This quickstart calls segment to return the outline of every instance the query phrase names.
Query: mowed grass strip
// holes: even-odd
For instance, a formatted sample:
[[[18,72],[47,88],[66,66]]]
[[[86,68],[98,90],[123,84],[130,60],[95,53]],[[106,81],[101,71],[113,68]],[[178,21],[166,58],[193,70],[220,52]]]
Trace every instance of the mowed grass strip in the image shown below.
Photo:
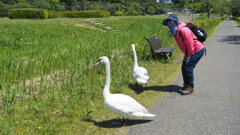
[[[152,106],[155,101],[165,94],[164,89],[175,80],[180,68],[180,64],[179,59],[182,55],[178,49],[175,50],[172,59],[168,61],[152,60],[150,57],[150,49],[148,44],[144,37],[149,37],[153,35],[158,35],[161,39],[165,46],[169,46],[176,47],[173,38],[170,37],[166,27],[161,26],[162,17],[158,16],[152,17],[119,17],[101,18],[100,21],[116,30],[104,32],[75,26],[77,24],[83,24],[90,25],[83,19],[57,19],[37,20],[15,19],[13,20],[5,18],[0,19],[0,80],[0,134],[112,134],[122,134],[127,131],[127,127],[119,130],[108,128],[112,120],[120,117],[106,109],[103,104],[102,90],[105,82],[105,77],[104,66],[97,67],[93,66],[100,56],[108,56],[111,63],[111,93],[123,93],[133,97],[146,107]],[[133,60],[133,55],[131,49],[131,43],[136,43],[139,63],[139,65],[146,67],[150,74],[149,89],[138,94],[129,87],[135,83],[132,76]]]

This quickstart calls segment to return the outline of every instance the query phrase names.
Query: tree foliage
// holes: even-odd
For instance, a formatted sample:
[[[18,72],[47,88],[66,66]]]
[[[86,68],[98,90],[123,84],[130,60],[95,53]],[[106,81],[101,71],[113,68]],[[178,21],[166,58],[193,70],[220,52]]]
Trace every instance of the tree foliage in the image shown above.
[[[186,8],[190,10],[194,14],[196,13],[207,14],[209,17],[211,13],[218,13],[222,16],[225,14],[232,14],[235,16],[239,16],[240,0],[172,0],[173,4],[164,4],[162,0],[160,2],[156,2],[156,0],[0,0],[0,12],[6,12],[10,9],[15,8],[40,8],[57,11],[74,11],[97,10],[108,10],[113,16],[116,12],[120,11],[127,15],[138,15],[151,14],[155,14],[163,13],[166,8],[172,8],[179,9]]]
[[[229,5],[230,7],[231,14],[236,17],[239,17],[240,15],[240,1],[238,0],[231,0]]]
[[[151,6],[147,9],[147,13],[150,14],[154,14],[156,11],[154,7]]]
[[[189,9],[193,12],[191,13],[206,13],[209,18],[211,13],[216,13],[221,15],[222,17],[225,14],[229,14],[229,9],[230,11],[229,6],[230,8],[229,4],[229,0],[182,0],[183,6],[184,7]],[[234,1],[240,1],[238,0],[231,0]],[[240,7],[238,6],[237,6],[239,10]],[[235,5],[233,4],[232,4],[230,5]]]
[[[104,10],[108,10],[114,16],[115,12],[120,11],[125,13],[129,13],[131,15],[142,15],[146,13],[153,14],[155,13],[157,9],[161,8],[161,5],[154,0],[0,0],[0,7],[2,7],[0,10],[4,10],[5,11],[15,7],[22,8],[39,8],[57,11],[75,11],[96,10],[100,9]]]

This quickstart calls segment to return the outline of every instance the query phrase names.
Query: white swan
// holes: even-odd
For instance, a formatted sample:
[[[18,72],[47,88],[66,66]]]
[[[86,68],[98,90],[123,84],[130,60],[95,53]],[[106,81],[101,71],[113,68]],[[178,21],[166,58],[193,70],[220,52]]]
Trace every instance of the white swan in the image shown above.
[[[123,116],[122,122],[122,126],[125,126],[127,118],[146,118],[155,117],[155,114],[151,114],[139,103],[136,100],[129,96],[122,94],[111,94],[110,91],[110,64],[109,59],[105,56],[101,57],[100,57],[98,61],[95,65],[97,65],[101,63],[105,63],[106,79],[105,86],[103,90],[104,104],[108,109],[122,116]]]
[[[144,67],[139,67],[137,59],[137,55],[135,49],[135,44],[132,44],[132,49],[134,56],[134,65],[133,72],[133,76],[136,81],[137,84],[140,85],[147,85],[149,79],[149,75],[147,71]]]

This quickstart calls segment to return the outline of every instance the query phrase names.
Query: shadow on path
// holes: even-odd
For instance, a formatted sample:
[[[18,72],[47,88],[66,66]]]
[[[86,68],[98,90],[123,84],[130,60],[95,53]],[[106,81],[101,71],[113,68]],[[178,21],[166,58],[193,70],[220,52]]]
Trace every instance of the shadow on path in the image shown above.
[[[113,120],[108,120],[97,122],[93,120],[87,120],[87,122],[93,122],[95,126],[101,127],[104,128],[121,128],[115,123],[120,123],[121,120],[119,119],[111,119]],[[126,126],[132,126],[138,124],[142,124],[147,123],[153,121],[151,120],[127,120],[125,127]],[[116,124],[113,124],[114,123]]]
[[[177,85],[160,86],[150,86],[138,88],[134,87],[136,86],[132,84],[129,84],[129,88],[133,90],[133,92],[134,90],[136,94],[140,94],[145,91],[147,90],[151,90],[164,92],[173,92],[181,94],[180,93],[179,91],[181,87]]]
[[[227,36],[223,39],[219,41],[222,42],[226,42],[230,44],[239,45],[240,45],[240,36],[238,35],[230,35],[232,36]]]

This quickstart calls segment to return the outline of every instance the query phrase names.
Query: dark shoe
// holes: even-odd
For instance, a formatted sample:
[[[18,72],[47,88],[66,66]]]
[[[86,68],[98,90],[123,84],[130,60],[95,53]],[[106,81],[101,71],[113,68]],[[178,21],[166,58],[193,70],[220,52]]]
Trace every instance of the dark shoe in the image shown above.
[[[188,95],[192,93],[193,91],[193,87],[190,85],[184,85],[184,86],[180,91],[181,94],[184,95]]]
[[[187,86],[188,85],[184,83],[182,88],[181,89],[181,90],[185,90]]]

